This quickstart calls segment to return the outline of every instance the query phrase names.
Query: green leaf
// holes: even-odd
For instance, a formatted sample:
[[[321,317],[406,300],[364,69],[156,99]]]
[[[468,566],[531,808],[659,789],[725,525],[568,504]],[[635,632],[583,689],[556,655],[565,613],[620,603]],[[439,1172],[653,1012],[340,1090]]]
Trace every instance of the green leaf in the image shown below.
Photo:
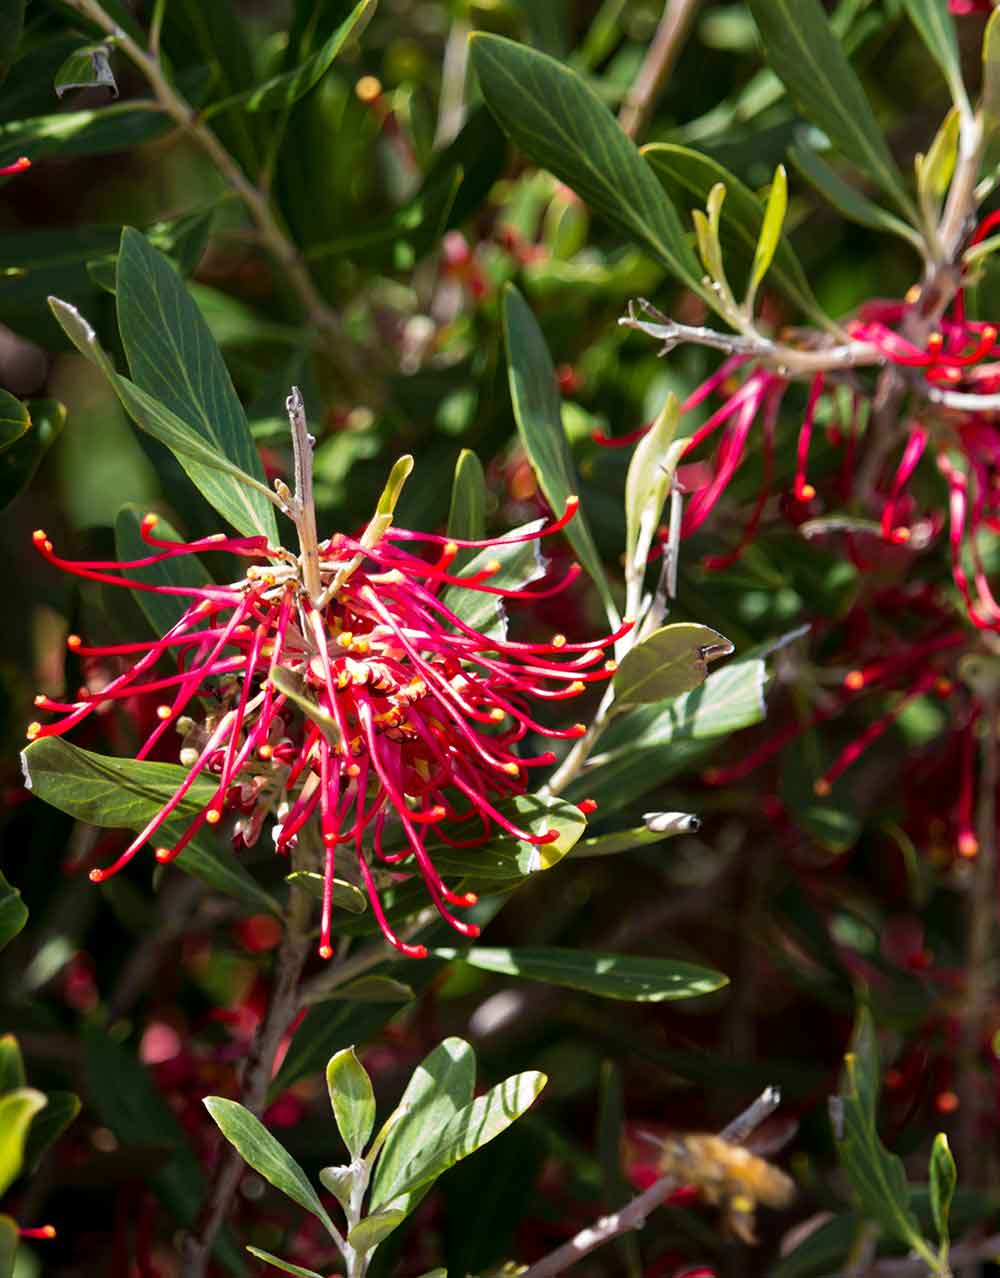
[[[834,1109],[834,1133],[838,1156],[851,1184],[861,1209],[893,1238],[914,1249],[926,1259],[929,1251],[910,1206],[910,1191],[901,1159],[887,1150],[880,1141],[876,1128],[876,1110],[879,1068],[873,1023],[868,1009],[862,1007],[859,1011],[851,1047],[844,1059],[845,1067]]]
[[[407,1214],[407,1210],[396,1208],[386,1208],[375,1212],[360,1221],[348,1235],[347,1242],[359,1252],[370,1253],[398,1226]]]
[[[0,1037],[0,1097],[8,1092],[26,1086],[26,1080],[23,1059],[18,1041],[13,1034],[8,1033]]]
[[[151,1146],[168,1152],[166,1158],[162,1153],[150,1164],[147,1174],[156,1194],[184,1228],[193,1225],[207,1193],[205,1177],[181,1125],[146,1069],[129,1050],[95,1024],[87,1024],[83,1031],[84,1069],[90,1098],[99,1117],[125,1149],[148,1150]],[[245,1275],[245,1262],[227,1233],[215,1244],[215,1253],[232,1274]]]
[[[0,0],[0,85],[5,80],[15,59],[23,30],[26,0]],[[2,1265],[0,1265],[0,1278],[6,1278],[2,1273]]]
[[[784,84],[796,108],[824,131],[839,150],[861,168],[887,193],[908,218],[916,215],[883,134],[874,117],[866,95],[832,31],[819,0],[747,0],[762,37],[768,61]]]
[[[981,107],[984,120],[984,129],[988,132],[994,132],[1000,123],[1000,13],[995,8],[989,18],[984,32],[982,48],[982,78]]]
[[[533,537],[527,540],[506,542],[502,539],[478,552],[460,552],[455,562],[461,567],[452,569],[452,576],[468,577],[499,564],[499,569],[492,573],[485,584],[508,591],[516,591],[544,576],[547,562],[541,554],[539,538]],[[449,584],[441,595],[441,602],[467,626],[487,636],[503,639],[507,634],[507,615],[503,598],[485,591]],[[540,519],[511,530],[510,537],[537,532],[547,521]],[[460,559],[463,553],[467,556],[464,562]]]
[[[968,99],[962,75],[960,54],[954,21],[948,9],[948,0],[902,0],[910,19],[917,28],[929,51],[943,72],[955,105],[968,111]]]
[[[29,1129],[25,1148],[24,1161],[26,1169],[32,1170],[46,1151],[62,1134],[80,1113],[81,1105],[79,1097],[73,1093],[64,1091],[47,1092],[47,1105],[33,1120]]]
[[[242,472],[264,485],[263,468],[226,366],[203,317],[168,258],[152,246],[143,234],[127,226],[123,231],[118,260],[116,294],[119,328],[130,369],[139,389],[158,401]],[[246,535],[264,534],[273,545],[279,540],[273,505],[264,495],[241,484],[230,484],[231,494],[225,514]],[[214,485],[223,482],[214,475]]]
[[[47,156],[93,156],[129,149],[166,132],[173,125],[168,117],[153,111],[135,109],[131,102],[120,102],[105,107],[58,113],[11,121],[0,126],[0,165],[11,163],[21,155],[27,154],[36,165]]]
[[[113,758],[81,749],[58,737],[43,737],[27,747],[21,755],[26,784],[36,796],[76,818],[98,826],[140,830],[166,805],[188,773],[179,765]],[[228,846],[216,851],[206,836],[197,835],[171,864],[254,908],[280,913],[280,906],[253,879]],[[175,811],[188,820],[169,820],[156,835],[168,846],[177,841],[189,820],[207,804],[216,787],[209,778],[198,777]]]
[[[81,47],[68,56],[57,71],[54,81],[55,94],[61,98],[67,92],[78,89],[108,89],[111,98],[118,98],[119,90],[109,63],[110,42],[99,41]]]
[[[47,1103],[45,1095],[36,1089],[21,1087],[7,1093],[0,1098],[0,1197],[4,1194],[22,1170],[27,1133],[33,1118]]]
[[[364,914],[368,907],[367,897],[358,887],[344,880],[334,878],[333,883],[332,904],[335,909],[342,909],[352,914]],[[323,900],[325,876],[319,872],[300,870],[286,875],[286,881],[303,888],[315,899]]]
[[[507,351],[510,392],[519,435],[543,493],[556,516],[562,515],[568,497],[578,495],[579,487],[571,454],[562,423],[561,407],[554,367],[542,332],[531,310],[515,287],[509,283],[504,290],[503,321]],[[581,563],[593,580],[609,615],[617,615],[600,557],[582,511],[578,511],[564,530]]]
[[[352,1159],[359,1159],[363,1153],[372,1132],[375,1116],[375,1099],[370,1077],[356,1056],[353,1046],[334,1054],[328,1063],[326,1070],[327,1088],[337,1127]]]
[[[211,583],[211,578],[198,556],[192,554],[166,559],[148,566],[129,569],[128,574],[131,578],[153,585],[199,589]],[[122,507],[115,520],[115,544],[117,557],[123,561],[138,560],[158,553],[141,536],[141,523],[147,512],[141,508],[130,504]],[[190,597],[165,595],[139,590],[132,592],[137,603],[149,621],[154,633],[160,637],[175,625],[191,602]],[[179,543],[183,540],[166,518],[158,516],[155,528],[156,539]]]
[[[412,986],[386,976],[365,975],[336,987],[328,993],[319,995],[310,1001],[317,1002],[325,1002],[339,1000],[361,1003],[398,1003],[411,1001],[416,997]]]
[[[462,961],[478,969],[539,981],[592,994],[598,997],[637,1002],[660,1002],[697,997],[717,991],[728,983],[728,977],[713,970],[674,960],[630,956],[554,947],[518,948],[491,948],[474,946],[467,949],[436,948],[431,952],[437,957]]]
[[[339,1165],[322,1168],[319,1173],[319,1178],[322,1185],[337,1198],[343,1208],[348,1209],[356,1175],[356,1169],[351,1165]]]
[[[1,453],[26,434],[31,425],[31,418],[26,405],[5,391],[0,390],[0,451]]]
[[[142,232],[151,244],[169,256],[182,276],[189,277],[199,263],[208,241],[217,206],[220,201],[216,201],[179,217],[157,221],[146,226]],[[119,242],[116,238],[113,251],[87,262],[87,271],[92,280],[108,293],[115,294],[117,285],[117,267]]]
[[[414,1071],[400,1101],[401,1117],[390,1132],[376,1166],[371,1195],[371,1205],[374,1209],[399,1196],[404,1170],[426,1145],[436,1140],[456,1115],[472,1102],[474,1092],[476,1060],[473,1048],[463,1038],[451,1037],[439,1044]]]
[[[597,1128],[597,1153],[601,1171],[602,1189],[602,1201],[609,1209],[614,1210],[624,1205],[634,1193],[623,1175],[622,1161],[625,1113],[622,1071],[615,1062],[606,1059],[601,1065],[599,1084]],[[627,1231],[617,1240],[617,1247],[628,1278],[640,1278],[642,1267],[635,1231]]]
[[[413,1193],[430,1184],[457,1162],[473,1153],[500,1134],[531,1106],[548,1081],[545,1075],[533,1070],[510,1077],[457,1112],[437,1133],[426,1138],[411,1160],[401,1170],[389,1206],[401,1206],[405,1212],[413,1206]]]
[[[49,307],[60,326],[75,348],[108,378],[112,382],[116,374],[113,362],[104,349],[94,328],[74,305],[51,295],[48,300]]]
[[[277,1189],[320,1220],[334,1238],[337,1234],[334,1225],[301,1167],[289,1153],[251,1112],[237,1102],[220,1097],[208,1096],[203,1102],[210,1115],[224,1136],[254,1170]]]
[[[10,1217],[5,1215],[0,1215],[0,1278],[14,1278],[16,1253],[19,1245],[19,1235],[17,1223]]]
[[[298,1266],[282,1259],[262,1249],[248,1245],[245,1249],[256,1258],[286,1273],[294,1275],[298,1278],[325,1278],[313,1270]]]
[[[625,564],[640,574],[644,573],[652,540],[671,486],[677,458],[669,452],[679,423],[680,412],[677,397],[670,392],[662,409],[649,429],[636,446],[626,474],[625,497],[626,531],[625,548]]]
[[[501,838],[479,847],[464,849],[428,841],[427,849],[437,869],[443,874],[463,876],[480,881],[519,879],[551,868],[570,852],[586,828],[586,819],[577,806],[564,800],[540,795],[527,794],[512,797],[497,804],[497,808],[514,823],[538,835],[555,829],[560,837],[540,846],[509,837]]]
[[[753,259],[750,287],[752,298],[770,268],[780,241],[787,209],[787,178],[784,166],[779,164],[775,171]]]
[[[375,0],[359,0],[352,12],[333,32],[319,49],[300,65],[292,70],[273,77],[251,90],[239,93],[213,103],[203,111],[203,118],[207,119],[219,112],[237,105],[250,112],[286,109],[302,98],[315,87],[326,73],[347,41],[354,35],[361,35],[357,29],[362,20],[366,22],[374,10]]]
[[[730,655],[734,646],[715,630],[693,623],[673,623],[654,631],[630,649],[619,664],[613,679],[616,705],[623,706],[656,702],[692,690],[704,682],[707,676],[707,663],[720,656]]]
[[[946,1133],[941,1132],[936,1135],[932,1148],[929,1165],[929,1184],[931,1209],[943,1256],[946,1260],[949,1245],[949,1213],[957,1181],[957,1171]]]
[[[29,400],[25,406],[30,422],[28,430],[19,438],[15,439],[0,451],[0,509],[6,506],[28,487],[47,451],[62,432],[66,419],[66,408],[56,400]]]
[[[809,145],[797,144],[790,148],[789,157],[803,176],[845,217],[864,226],[893,234],[905,240],[919,252],[923,251],[923,239],[913,227],[869,199],[846,182]]]
[[[469,449],[462,449],[456,461],[447,528],[448,536],[463,540],[478,540],[485,536],[486,485],[482,465],[476,453]]]
[[[620,129],[613,115],[577,73],[546,55],[498,36],[478,33],[471,38],[471,56],[485,101],[503,128],[533,160],[570,186],[596,212],[641,245],[652,257],[713,306],[715,300],[702,284],[702,274],[677,214],[631,140]]]
[[[24,927],[28,918],[28,911],[21,898],[20,891],[9,884],[5,877],[0,872],[0,949],[4,948]]]
[[[670,817],[674,820],[661,822],[661,828],[652,829],[645,825],[579,840],[573,852],[574,859],[615,855],[641,847],[649,846],[683,834],[694,833],[699,827],[700,823],[694,815],[685,813],[654,814],[659,817]]]

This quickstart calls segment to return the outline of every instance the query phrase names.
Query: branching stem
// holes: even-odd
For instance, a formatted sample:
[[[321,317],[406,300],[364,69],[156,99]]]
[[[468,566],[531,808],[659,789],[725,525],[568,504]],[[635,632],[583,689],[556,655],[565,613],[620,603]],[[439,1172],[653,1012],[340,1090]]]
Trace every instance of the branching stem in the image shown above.
[[[652,41],[635,80],[627,94],[619,115],[619,124],[625,134],[634,139],[642,132],[680,52],[689,29],[699,6],[700,0],[666,0],[663,13]]]

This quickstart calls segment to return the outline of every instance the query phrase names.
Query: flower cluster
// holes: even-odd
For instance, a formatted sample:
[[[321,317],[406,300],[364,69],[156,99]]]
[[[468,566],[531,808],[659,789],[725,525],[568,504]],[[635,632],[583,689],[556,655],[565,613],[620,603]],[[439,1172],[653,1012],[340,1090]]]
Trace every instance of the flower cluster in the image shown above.
[[[535,719],[531,703],[571,699],[614,670],[604,650],[626,631],[591,642],[515,642],[500,634],[483,634],[464,622],[443,595],[447,586],[493,597],[499,608],[505,598],[536,599],[563,587],[579,572],[575,567],[553,587],[531,590],[492,584],[502,564],[495,558],[463,577],[449,571],[461,550],[487,550],[535,540],[562,529],[578,508],[574,497],[556,522],[497,541],[462,541],[389,527],[378,538],[338,535],[319,545],[320,597],[305,592],[298,558],[260,537],[213,536],[186,543],[157,539],[153,514],[140,527],[151,554],[131,561],[75,562],[58,557],[44,531],[35,532],[35,545],[50,563],[83,578],[184,600],[184,612],[167,633],[155,641],[93,647],[71,634],[68,647],[81,658],[128,661],[127,667],[98,689],[83,689],[71,703],[39,695],[35,705],[61,717],[29,726],[30,739],[66,733],[103,705],[135,697],[156,697],[158,721],[136,755],[147,760],[169,730],[182,734],[180,758],[188,773],[171,798],[110,866],[90,873],[98,883],[120,869],[173,818],[196,812],[179,839],[155,847],[158,862],[171,862],[203,827],[228,822],[235,847],[253,844],[270,816],[277,851],[288,854],[307,826],[318,829],[325,856],[320,954],[330,958],[334,868],[339,850],[365,889],[383,934],[402,953],[420,958],[427,951],[397,938],[386,917],[378,886],[400,871],[416,869],[441,915],[462,934],[475,937],[477,929],[448,910],[473,905],[476,897],[448,889],[435,868],[429,839],[462,849],[483,844],[498,831],[537,846],[556,840],[557,832],[524,829],[503,810],[505,801],[526,791],[530,771],[555,762],[554,753],[520,753],[525,737],[575,738],[584,727],[552,728]],[[160,585],[128,575],[174,558],[218,550],[252,561],[241,579],[229,585]]]

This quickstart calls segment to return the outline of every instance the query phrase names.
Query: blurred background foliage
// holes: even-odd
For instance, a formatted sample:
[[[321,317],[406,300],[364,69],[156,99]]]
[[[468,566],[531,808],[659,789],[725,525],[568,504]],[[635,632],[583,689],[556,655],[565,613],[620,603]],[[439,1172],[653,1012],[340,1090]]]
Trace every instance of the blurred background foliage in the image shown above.
[[[695,323],[700,309],[642,252],[597,221],[571,192],[514,152],[466,79],[466,38],[473,29],[505,34],[568,61],[614,109],[632,83],[663,9],[658,0],[381,0],[368,24],[305,98],[278,113],[221,109],[211,123],[250,179],[264,181],[324,300],[343,319],[343,338],[332,342],[308,322],[282,268],[262,249],[244,209],[201,151],[157,114],[129,106],[147,93],[133,67],[113,54],[120,99],[95,86],[55,97],[58,68],[94,32],[58,0],[32,0],[0,94],[0,164],[27,153],[33,168],[0,182],[0,385],[20,399],[58,399],[67,412],[31,483],[0,516],[8,583],[0,662],[5,799],[2,867],[31,909],[32,925],[3,953],[0,1024],[18,1034],[34,1086],[79,1092],[84,1113],[17,1198],[18,1220],[53,1219],[60,1238],[19,1252],[17,1275],[176,1273],[170,1197],[145,1191],[163,1144],[162,1128],[126,1135],[98,1079],[111,1070],[124,1096],[138,1056],[200,1153],[207,1138],[196,1100],[228,1078],[259,1013],[273,935],[266,922],[166,879],[155,893],[148,862],[96,889],[85,878],[99,833],[29,799],[14,765],[34,694],[74,685],[61,642],[70,630],[109,640],[143,625],[132,604],[58,576],[33,554],[30,532],[43,526],[66,554],[112,553],[114,519],[124,501],[160,511],[191,536],[218,526],[169,453],[131,428],[108,386],[64,340],[45,304],[51,292],[79,306],[120,360],[108,270],[123,224],[143,228],[175,258],[225,355],[271,476],[288,469],[284,397],[292,381],[302,385],[314,433],[321,530],[356,529],[369,516],[391,463],[405,450],[418,460],[398,513],[407,527],[443,528],[457,454],[472,448],[487,470],[490,530],[500,532],[544,510],[514,430],[499,321],[500,287],[514,280],[538,317],[559,370],[565,427],[583,483],[582,502],[613,579],[618,581],[626,452],[598,448],[591,431],[625,434],[653,417],[669,389],[683,397],[715,366],[710,352],[686,347],[661,360],[652,342],[616,323],[637,294]],[[610,780],[598,814],[633,823],[648,809],[698,812],[701,833],[619,857],[570,862],[521,889],[488,932],[489,943],[556,944],[693,958],[727,972],[733,984],[704,1000],[653,1007],[605,1002],[461,968],[421,967],[408,1006],[370,1008],[366,1064],[389,1097],[428,1048],[456,1027],[474,1042],[490,1079],[530,1065],[551,1075],[544,1106],[453,1174],[377,1257],[374,1273],[416,1274],[438,1262],[457,1275],[551,1248],[625,1193],[616,1150],[622,1119],[632,1177],[651,1161],[635,1129],[717,1129],[767,1083],[781,1086],[786,1102],[774,1127],[798,1125],[792,1161],[807,1208],[761,1216],[757,1251],[732,1245],[712,1209],[685,1202],[659,1211],[642,1237],[641,1272],[666,1275],[697,1259],[732,1273],[830,1273],[854,1235],[798,1268],[777,1263],[778,1240],[807,1215],[845,1210],[824,1109],[851,1026],[856,982],[867,982],[889,1042],[885,1139],[905,1156],[954,1120],[954,1010],[963,958],[963,872],[940,847],[931,794],[919,834],[907,820],[923,752],[943,731],[939,705],[920,697],[822,805],[809,787],[831,742],[812,733],[782,755],[775,775],[713,790],[700,780],[704,767],[735,761],[801,710],[806,689],[836,683],[843,670],[823,664],[859,591],[858,569],[834,549],[807,548],[792,522],[773,521],[739,563],[719,574],[698,565],[724,546],[759,484],[759,462],[750,458],[717,515],[684,548],[676,616],[719,628],[742,654],[810,623],[814,633],[773,653],[768,720],[749,737],[647,751],[631,791]],[[803,125],[761,58],[755,26],[743,3],[703,3],[643,138],[695,146],[759,189]],[[302,61],[350,11],[343,0],[168,0],[161,44],[173,78],[203,111]],[[839,0],[831,16],[898,156],[923,148],[949,105],[944,81],[895,0]],[[793,175],[788,228],[817,298],[836,317],[870,297],[903,295],[920,267],[907,244],[842,220]],[[307,1117],[321,1088],[310,1076],[272,1108],[288,1145],[310,1167],[335,1160]],[[605,623],[591,588],[581,583],[519,626],[593,633]],[[288,1222],[249,1173],[240,1206],[243,1235],[275,1249]],[[633,1244],[594,1255],[588,1273],[640,1272]],[[962,1218],[989,1227],[996,1191],[967,1189]],[[118,752],[129,729],[109,721],[82,744]],[[974,84],[982,22],[958,28]],[[995,276],[986,274],[976,302],[983,317],[996,316]],[[821,437],[810,464],[819,477],[839,463]],[[792,435],[778,454],[779,491],[792,481]],[[769,293],[764,312],[775,327],[798,318]],[[292,1229],[289,1255],[308,1258],[316,1241]],[[80,1027],[110,1025],[103,1057]],[[121,6],[145,30],[153,5]]]

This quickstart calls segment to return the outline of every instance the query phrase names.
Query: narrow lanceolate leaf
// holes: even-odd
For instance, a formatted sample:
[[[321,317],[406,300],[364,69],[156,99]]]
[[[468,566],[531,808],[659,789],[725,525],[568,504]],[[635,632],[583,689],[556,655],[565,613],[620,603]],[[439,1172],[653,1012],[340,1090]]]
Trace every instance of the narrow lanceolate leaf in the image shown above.
[[[680,418],[679,402],[671,392],[651,427],[638,443],[627,471],[625,491],[626,536],[625,543],[625,563],[640,574],[644,573],[650,547],[671,487],[677,456],[669,454]]]
[[[406,1210],[399,1208],[386,1208],[375,1212],[363,1219],[348,1235],[348,1243],[358,1251],[368,1253],[374,1250],[401,1222],[407,1214]]]
[[[119,329],[133,379],[140,390],[155,398],[233,465],[263,485],[264,472],[241,405],[218,348],[201,313],[171,263],[139,231],[126,227],[123,231],[118,260],[116,293]],[[274,509],[263,494],[232,483],[233,514],[227,514],[239,531],[249,535],[264,534],[274,543],[278,538]]]
[[[656,813],[657,818],[674,818],[660,821],[657,829],[644,825],[580,840],[573,852],[574,859],[615,855],[642,847],[647,847],[684,834],[694,833],[700,826],[697,816],[687,813]]]
[[[761,34],[767,58],[802,114],[823,129],[837,148],[867,173],[909,218],[916,216],[899,171],[861,85],[831,29],[820,0],[748,0]]]
[[[982,48],[982,84],[981,101],[985,128],[992,132],[1000,125],[1000,10],[994,9],[989,18],[984,34]]]
[[[0,1097],[7,1092],[27,1085],[23,1059],[18,1041],[14,1035],[8,1033],[0,1037]]]
[[[902,0],[912,22],[917,28],[929,51],[943,72],[955,105],[967,110],[968,101],[961,70],[961,62],[955,25],[948,7],[948,0]]]
[[[436,1140],[452,1119],[472,1101],[475,1082],[476,1062],[473,1048],[463,1039],[453,1037],[444,1040],[417,1066],[400,1101],[401,1117],[390,1132],[376,1166],[370,1205],[375,1208],[398,1196],[404,1169],[425,1145]]]
[[[7,1189],[22,1170],[27,1133],[34,1116],[45,1107],[47,1101],[44,1093],[28,1087],[22,1087],[9,1092],[0,1098],[0,1196],[6,1193]]]
[[[923,242],[919,233],[909,224],[875,203],[842,179],[837,172],[808,145],[796,144],[789,149],[789,157],[802,175],[845,217],[862,225],[896,235],[905,240],[920,253],[923,249]]]
[[[0,84],[5,79],[15,58],[23,29],[26,0],[4,0],[0,5]]]
[[[79,1097],[71,1092],[57,1091],[47,1093],[47,1104],[34,1118],[29,1129],[24,1154],[24,1164],[26,1171],[31,1172],[47,1149],[59,1138],[80,1112],[81,1104]]]
[[[787,208],[787,176],[783,165],[779,164],[775,171],[753,260],[750,285],[751,295],[755,293],[771,266],[780,240]]]
[[[458,557],[450,572],[455,577],[470,577],[489,568],[491,574],[487,584],[506,590],[519,590],[544,576],[548,561],[541,555],[539,538],[496,543],[478,552],[463,552],[468,556],[463,563]],[[441,597],[442,603],[467,626],[483,634],[502,639],[507,635],[507,616],[503,599],[484,591],[471,590],[454,584],[446,588]],[[522,537],[543,527],[545,520],[537,520],[511,530],[510,537]]]
[[[504,291],[503,320],[507,354],[510,391],[518,432],[542,491],[556,516],[562,515],[568,497],[577,495],[579,487],[572,458],[562,424],[561,407],[554,367],[542,332],[531,310],[513,284]],[[600,557],[583,514],[580,510],[566,527],[566,533],[582,565],[591,576],[610,615],[617,615]]]
[[[501,37],[480,33],[471,38],[472,59],[486,103],[504,129],[530,157],[574,189],[590,207],[641,245],[652,257],[712,305],[715,299],[702,285],[702,274],[677,213],[649,170],[632,141],[624,135],[610,111],[575,71],[550,57]]]
[[[59,401],[47,400],[29,400],[25,407],[29,418],[29,428],[23,435],[15,439],[0,452],[0,509],[6,506],[28,487],[46,453],[61,433],[66,421],[66,409]]]
[[[942,1249],[946,1255],[949,1244],[949,1214],[957,1180],[957,1171],[954,1159],[949,1146],[947,1135],[941,1131],[935,1138],[932,1148],[929,1166],[929,1182],[931,1211]]]
[[[163,560],[147,567],[128,569],[132,578],[158,586],[201,588],[210,583],[211,577],[197,556],[189,554]],[[123,561],[137,560],[156,553],[141,536],[140,528],[147,511],[133,505],[125,505],[118,513],[115,523],[115,543],[117,557]],[[173,596],[147,591],[134,591],[134,598],[149,621],[156,635],[163,635],[176,624],[190,601],[182,596]],[[165,518],[158,516],[154,533],[158,540],[180,542],[182,538]]]
[[[707,678],[707,662],[733,652],[733,645],[715,630],[693,623],[675,623],[658,629],[631,648],[622,660],[614,676],[615,702],[621,706],[657,702],[694,689]]]
[[[717,991],[728,983],[728,978],[721,973],[692,964],[666,959],[647,958],[554,947],[520,948],[492,948],[475,946],[466,950],[437,948],[431,952],[437,957],[457,959],[479,969],[548,983],[585,992],[600,997],[624,1001],[659,1002],[696,997]]]
[[[545,1075],[533,1070],[510,1077],[457,1112],[437,1133],[426,1140],[410,1162],[402,1169],[392,1201],[387,1206],[398,1207],[401,1199],[406,1210],[413,1201],[407,1197],[435,1180],[457,1162],[470,1155],[500,1134],[531,1106],[548,1081]]]
[[[0,872],[0,949],[6,946],[25,926],[28,916],[28,911],[21,898],[20,892],[7,882],[6,878]]]
[[[253,1114],[237,1102],[220,1097],[210,1096],[204,1099],[205,1107],[224,1136],[250,1166],[277,1189],[320,1220],[334,1237],[336,1231],[316,1192],[298,1163]]]
[[[262,1249],[248,1245],[246,1249],[251,1255],[281,1271],[296,1276],[296,1278],[324,1278],[324,1276],[313,1270],[302,1267],[280,1258]]]
[[[338,1129],[352,1160],[360,1158],[371,1135],[375,1117],[375,1102],[373,1088],[366,1070],[357,1057],[352,1046],[335,1054],[327,1064],[326,1075],[329,1097]]]
[[[462,449],[456,462],[447,527],[448,535],[461,540],[475,540],[484,538],[485,527],[486,483],[482,465],[476,453],[469,449]]]
[[[27,432],[31,424],[31,420],[27,407],[19,400],[5,391],[0,390],[0,452],[4,451]]]
[[[337,27],[320,48],[298,67],[271,78],[252,90],[234,95],[213,103],[202,113],[206,118],[239,104],[243,110],[252,112],[285,109],[303,97],[318,84],[349,39],[360,32],[374,9],[376,0],[360,0],[348,17]]]

